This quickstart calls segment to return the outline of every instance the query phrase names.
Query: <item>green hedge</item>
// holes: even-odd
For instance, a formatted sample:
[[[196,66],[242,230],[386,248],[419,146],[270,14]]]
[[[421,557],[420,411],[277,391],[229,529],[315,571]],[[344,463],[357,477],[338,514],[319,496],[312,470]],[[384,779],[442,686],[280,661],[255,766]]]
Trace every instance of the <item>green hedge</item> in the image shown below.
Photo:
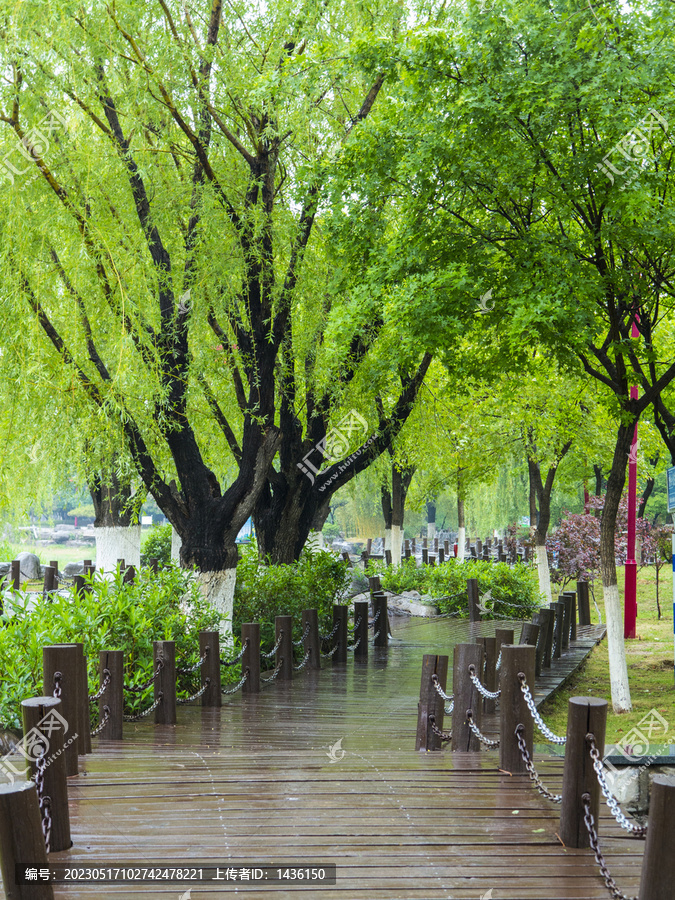
[[[494,563],[480,560],[458,563],[453,559],[433,567],[417,565],[414,559],[403,560],[399,569],[388,568],[384,570],[373,561],[368,564],[367,574],[380,574],[383,589],[399,593],[409,590],[416,590],[433,598],[440,611],[445,614],[454,612],[468,616],[467,581],[471,578],[477,578],[481,598],[489,591],[491,596],[482,600],[489,612],[483,618],[498,618],[503,617],[528,618],[540,605],[537,572],[529,566],[519,563],[512,567],[504,563]]]
[[[168,523],[163,525],[156,525],[151,528],[145,536],[141,550],[141,561],[142,565],[148,565],[150,559],[157,558],[160,566],[171,564],[172,528],[171,524]]]
[[[199,659],[197,634],[201,630],[218,630],[220,617],[205,601],[193,575],[177,568],[169,568],[155,575],[149,570],[143,570],[134,584],[123,584],[119,575],[114,582],[94,576],[91,593],[84,592],[76,601],[72,593],[45,602],[41,593],[30,594],[18,593],[13,600],[5,598],[5,615],[0,618],[0,728],[17,729],[21,727],[20,700],[42,694],[42,645],[82,641],[88,660],[90,694],[99,688],[98,657],[100,649],[124,650],[126,684],[139,684],[153,675],[153,640],[175,640],[178,665],[187,665]],[[125,713],[130,714],[147,707],[152,700],[153,690],[151,686],[142,694],[125,693]],[[199,672],[192,675],[178,675],[178,694],[194,693],[199,684]],[[223,676],[233,680],[240,676],[240,666],[223,669]],[[28,599],[36,605],[32,610],[27,609]],[[10,605],[15,614],[8,615]]]
[[[343,595],[349,583],[348,564],[329,552],[304,549],[299,561],[288,565],[271,565],[259,561],[257,546],[253,543],[242,549],[237,571],[233,617],[234,630],[237,635],[243,622],[261,622],[261,648],[267,653],[274,645],[274,620],[276,615],[292,615],[294,619],[293,640],[301,638],[301,614],[304,609],[314,608],[318,610],[320,631],[330,631],[332,624],[332,605],[344,602]]]

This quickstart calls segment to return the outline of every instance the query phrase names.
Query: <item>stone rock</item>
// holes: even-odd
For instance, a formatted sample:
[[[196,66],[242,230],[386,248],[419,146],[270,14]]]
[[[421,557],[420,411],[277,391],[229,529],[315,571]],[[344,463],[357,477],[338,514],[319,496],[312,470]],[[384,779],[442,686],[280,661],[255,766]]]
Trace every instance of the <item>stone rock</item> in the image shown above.
[[[20,737],[11,732],[1,731],[0,729],[0,755],[4,756],[10,753],[16,747],[20,740]]]
[[[17,555],[16,559],[20,561],[21,580],[26,579],[32,580],[40,578],[40,563],[38,555],[25,551]]]
[[[0,585],[3,580],[9,576],[11,569],[11,562],[0,562]]]
[[[53,532],[51,538],[53,543],[61,544],[66,543],[70,540],[70,533],[66,531],[59,530]]]
[[[65,577],[72,577],[76,575],[84,574],[84,567],[82,562],[71,562],[66,564],[61,574]]]
[[[357,568],[351,571],[351,584],[349,590],[349,594],[352,595],[355,593],[367,592],[369,588],[369,584],[367,579]],[[368,594],[365,599],[369,599],[369,594]]]

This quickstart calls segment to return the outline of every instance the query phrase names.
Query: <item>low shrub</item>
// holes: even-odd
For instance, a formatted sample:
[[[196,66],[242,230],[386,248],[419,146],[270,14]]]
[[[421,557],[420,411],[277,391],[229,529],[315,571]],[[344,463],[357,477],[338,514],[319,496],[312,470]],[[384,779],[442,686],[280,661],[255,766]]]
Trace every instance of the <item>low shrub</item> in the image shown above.
[[[141,550],[141,565],[149,565],[149,560],[155,557],[158,559],[159,565],[170,565],[171,561],[172,529],[172,525],[168,523],[163,525],[155,525],[149,530],[144,539]]]

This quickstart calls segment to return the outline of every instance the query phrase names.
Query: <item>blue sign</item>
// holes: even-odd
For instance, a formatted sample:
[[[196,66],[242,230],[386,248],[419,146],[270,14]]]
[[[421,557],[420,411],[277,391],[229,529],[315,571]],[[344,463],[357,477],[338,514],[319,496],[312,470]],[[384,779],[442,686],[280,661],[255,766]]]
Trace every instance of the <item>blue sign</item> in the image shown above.
[[[675,467],[671,467],[666,470],[667,480],[667,499],[668,511],[671,512],[675,511]]]

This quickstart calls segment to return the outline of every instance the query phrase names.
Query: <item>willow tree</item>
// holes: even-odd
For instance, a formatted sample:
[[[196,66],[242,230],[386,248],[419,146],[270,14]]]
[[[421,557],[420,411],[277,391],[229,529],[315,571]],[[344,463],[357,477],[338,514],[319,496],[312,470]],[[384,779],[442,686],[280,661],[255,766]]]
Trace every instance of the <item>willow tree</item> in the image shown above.
[[[125,0],[112,5],[96,1],[86,8],[65,2],[54,6],[48,36],[38,7],[5,5],[1,41],[8,79],[0,90],[0,114],[7,151],[0,169],[8,202],[3,212],[2,292],[8,318],[20,325],[30,317],[73,382],[72,409],[84,430],[119,429],[142,481],[181,537],[181,563],[198,568],[206,594],[225,616],[230,615],[237,560],[236,537],[265,486],[294,402],[284,394],[284,367],[302,311],[320,306],[303,267],[332,162],[349,136],[369,114],[385,83],[384,71],[369,63],[368,40],[383,46],[396,29],[401,11],[395,3],[233,3],[162,0],[141,5]]]

